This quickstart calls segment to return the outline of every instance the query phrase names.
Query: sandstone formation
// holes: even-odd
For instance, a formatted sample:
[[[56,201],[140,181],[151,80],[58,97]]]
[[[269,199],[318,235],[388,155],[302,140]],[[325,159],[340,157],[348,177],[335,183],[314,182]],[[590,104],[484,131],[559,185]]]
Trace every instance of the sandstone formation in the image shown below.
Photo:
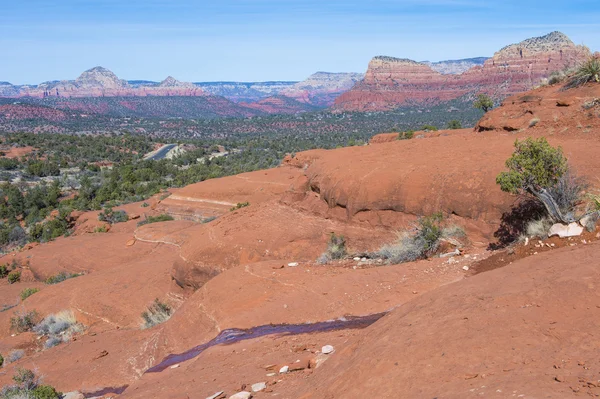
[[[570,39],[560,32],[553,32],[542,37],[529,39],[506,47],[497,52],[481,66],[476,66],[459,75],[445,75],[435,71],[425,64],[410,60],[379,56],[374,58],[370,63],[364,79],[353,88],[336,99],[334,109],[348,111],[388,110],[403,106],[423,104],[434,104],[456,99],[470,100],[478,93],[485,93],[497,99],[502,99],[510,95],[529,90],[553,72],[574,66],[591,54],[584,46],[576,46]]]
[[[111,71],[102,67],[95,67],[82,73],[75,81],[45,82],[36,86],[22,86],[18,93],[18,97],[57,97],[70,98],[93,97],[119,97],[172,96],[201,96],[205,95],[200,88],[191,83],[181,83],[170,76],[158,84],[138,85],[134,87],[124,80],[120,79]]]

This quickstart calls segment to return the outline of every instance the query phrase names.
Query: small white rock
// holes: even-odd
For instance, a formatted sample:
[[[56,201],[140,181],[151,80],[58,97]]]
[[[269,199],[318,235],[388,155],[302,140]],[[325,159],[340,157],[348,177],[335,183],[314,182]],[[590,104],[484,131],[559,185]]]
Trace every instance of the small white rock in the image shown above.
[[[265,382],[259,382],[261,383],[256,383],[252,385],[251,390],[252,388],[252,392],[259,392],[263,390],[267,387]]]
[[[358,262],[359,261],[362,259],[359,257],[354,257],[353,260]]]
[[[330,345],[326,345],[322,347],[321,352],[321,353],[325,354],[329,354],[333,352],[334,352],[334,347]]]
[[[215,399],[222,395],[224,392],[222,391],[220,391],[216,393],[211,396],[210,396],[205,399]]]
[[[463,270],[468,271],[469,270],[469,266],[465,266],[467,265],[463,266]]]
[[[284,366],[280,368],[279,373],[284,374],[288,372],[289,371],[289,367],[288,366]]]
[[[366,262],[367,260],[366,256],[365,258],[364,256],[361,260],[361,262]]]
[[[229,397],[229,399],[248,399],[252,398],[252,393],[245,391],[241,391],[243,392],[239,392]]]
[[[288,263],[288,267],[296,267],[300,264],[297,262],[290,262],[292,263]]]
[[[180,367],[180,364],[176,364],[170,367],[171,369],[175,369]]]
[[[272,377],[276,375],[276,373],[269,373],[265,375],[268,377]]]

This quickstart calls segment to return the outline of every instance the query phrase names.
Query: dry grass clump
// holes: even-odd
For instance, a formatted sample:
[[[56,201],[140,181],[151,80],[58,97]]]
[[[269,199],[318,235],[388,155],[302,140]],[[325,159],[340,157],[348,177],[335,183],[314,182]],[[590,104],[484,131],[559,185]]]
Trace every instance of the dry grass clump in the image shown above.
[[[318,258],[317,262],[321,264],[325,264],[333,260],[337,260],[347,258],[346,241],[344,235],[337,235],[334,233],[332,233],[328,245],[327,250]]]
[[[146,329],[162,323],[170,319],[173,312],[172,308],[167,304],[155,299],[154,303],[149,306],[147,310],[143,312],[141,316],[144,321],[142,325],[142,329]]]
[[[408,262],[429,257],[437,253],[443,240],[452,241],[456,244],[461,244],[456,240],[467,236],[461,227],[454,225],[446,225],[445,221],[440,212],[433,215],[420,218],[415,225],[413,229],[397,233],[397,239],[394,243],[383,246],[375,255],[387,261],[387,263],[394,264]]]
[[[70,341],[73,335],[83,332],[83,325],[78,323],[73,312],[69,310],[65,310],[58,313],[49,315],[36,325],[33,329],[38,335],[47,337],[45,345],[46,348],[51,348],[61,343]]]
[[[568,89],[578,87],[583,85],[589,82],[600,82],[600,57],[596,56],[591,56],[585,61],[580,65],[577,68],[575,72],[569,79],[563,89]]]

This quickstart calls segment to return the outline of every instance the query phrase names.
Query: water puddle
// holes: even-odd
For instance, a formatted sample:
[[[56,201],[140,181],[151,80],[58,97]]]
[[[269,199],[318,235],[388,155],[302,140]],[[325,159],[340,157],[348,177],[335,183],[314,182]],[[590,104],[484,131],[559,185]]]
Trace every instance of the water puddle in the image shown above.
[[[208,342],[197,346],[183,353],[169,355],[158,364],[147,370],[146,373],[153,373],[160,372],[173,365],[195,358],[208,348],[218,345],[227,345],[250,339],[253,339],[269,335],[295,335],[320,332],[325,332],[344,329],[359,329],[368,327],[387,314],[389,312],[384,312],[365,316],[350,317],[334,320],[314,323],[267,325],[255,327],[248,329],[229,329],[221,331],[215,338]]]

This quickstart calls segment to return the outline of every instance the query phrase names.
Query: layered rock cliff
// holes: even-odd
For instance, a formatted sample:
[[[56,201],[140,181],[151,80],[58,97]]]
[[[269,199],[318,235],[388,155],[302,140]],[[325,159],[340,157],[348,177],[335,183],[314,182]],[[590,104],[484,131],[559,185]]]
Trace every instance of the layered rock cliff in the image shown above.
[[[590,51],[585,47],[576,45],[566,36],[558,31],[544,36],[530,39],[505,47],[496,53],[481,66],[475,66],[461,74],[443,74],[434,70],[428,65],[410,60],[382,56],[376,57],[370,62],[364,79],[347,92],[336,99],[334,108],[338,110],[355,111],[388,110],[403,106],[419,104],[434,104],[464,97],[468,98],[478,93],[486,93],[495,98],[500,99],[530,89],[552,73],[575,65],[590,55]]]

